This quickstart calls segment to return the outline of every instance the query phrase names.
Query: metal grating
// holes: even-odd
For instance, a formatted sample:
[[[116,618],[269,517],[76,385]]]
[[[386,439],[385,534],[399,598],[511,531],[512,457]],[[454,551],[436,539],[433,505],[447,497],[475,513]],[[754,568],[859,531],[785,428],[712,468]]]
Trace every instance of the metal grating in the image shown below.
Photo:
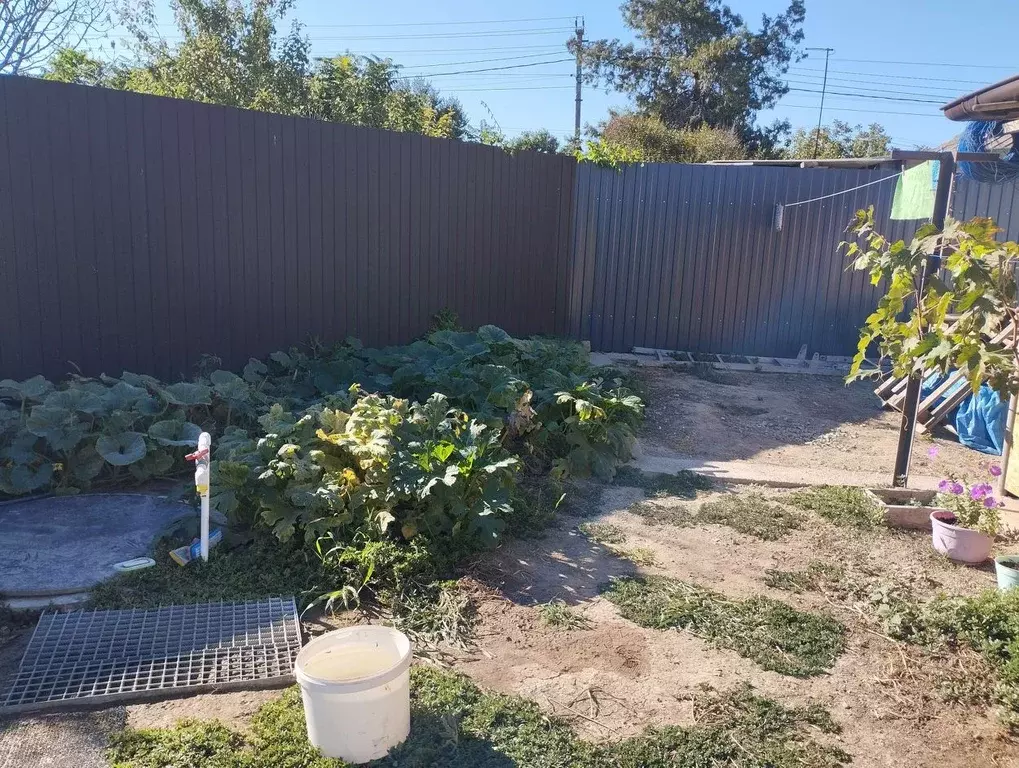
[[[19,711],[138,698],[208,689],[251,687],[289,680],[302,639],[295,600],[291,597],[248,602],[172,606],[148,610],[80,611],[70,613],[44,612],[26,650],[18,672],[4,700],[4,710]]]

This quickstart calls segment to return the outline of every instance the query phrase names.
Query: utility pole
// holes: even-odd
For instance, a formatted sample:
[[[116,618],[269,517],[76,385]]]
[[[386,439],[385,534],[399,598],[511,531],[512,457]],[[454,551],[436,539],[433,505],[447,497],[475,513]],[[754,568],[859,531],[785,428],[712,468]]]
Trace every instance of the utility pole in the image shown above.
[[[579,20],[575,18],[576,50],[576,61],[575,120],[574,141],[579,149],[580,144],[581,126],[582,82],[582,59],[584,40],[584,18],[580,16]]]
[[[824,51],[826,55],[824,72],[817,129],[815,136],[815,143],[814,147],[813,158],[817,159],[819,148],[820,131],[822,123],[823,109],[826,90],[826,84],[829,58],[830,54],[835,49],[828,47],[823,48],[806,48],[807,51]]]

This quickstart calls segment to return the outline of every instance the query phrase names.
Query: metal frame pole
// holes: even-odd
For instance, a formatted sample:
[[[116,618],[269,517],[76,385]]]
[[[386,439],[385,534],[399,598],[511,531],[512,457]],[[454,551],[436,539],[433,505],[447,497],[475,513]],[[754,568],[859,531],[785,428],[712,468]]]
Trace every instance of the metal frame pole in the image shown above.
[[[907,382],[904,400],[892,483],[893,487],[907,487],[917,413],[923,376],[923,370],[914,370]],[[932,222],[939,230],[943,230],[953,186],[956,162],[955,156],[951,153],[932,153],[931,159],[939,159],[940,165]],[[939,269],[943,249],[939,247],[938,253],[926,260],[921,276],[919,290],[922,295],[927,279]]]

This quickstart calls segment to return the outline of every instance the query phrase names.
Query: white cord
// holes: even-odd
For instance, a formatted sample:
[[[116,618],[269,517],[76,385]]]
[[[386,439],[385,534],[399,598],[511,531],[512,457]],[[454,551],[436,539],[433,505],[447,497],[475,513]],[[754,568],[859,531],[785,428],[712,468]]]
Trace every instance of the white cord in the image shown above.
[[[834,197],[852,192],[862,188],[883,182],[902,175],[903,171],[898,172],[898,173],[851,188],[823,196],[796,202],[783,204],[784,208],[794,207],[800,205],[814,202]]]

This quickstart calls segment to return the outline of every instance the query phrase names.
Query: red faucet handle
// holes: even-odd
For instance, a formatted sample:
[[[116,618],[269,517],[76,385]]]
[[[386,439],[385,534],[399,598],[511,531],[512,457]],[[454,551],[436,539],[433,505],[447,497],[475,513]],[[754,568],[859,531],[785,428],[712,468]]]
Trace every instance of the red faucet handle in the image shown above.
[[[188,461],[197,461],[201,459],[207,458],[209,455],[209,449],[207,448],[186,455],[185,458]]]

